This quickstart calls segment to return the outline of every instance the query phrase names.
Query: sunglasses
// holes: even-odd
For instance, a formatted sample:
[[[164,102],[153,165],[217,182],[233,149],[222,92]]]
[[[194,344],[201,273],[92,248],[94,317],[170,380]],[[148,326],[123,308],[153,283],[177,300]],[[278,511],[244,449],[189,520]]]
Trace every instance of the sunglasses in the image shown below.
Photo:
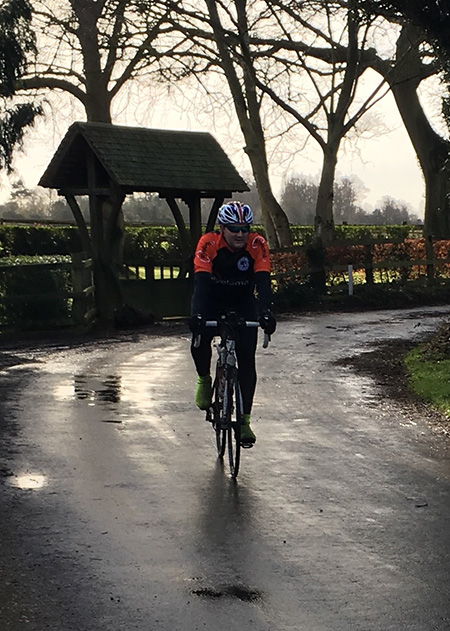
[[[245,233],[251,232],[250,231],[250,226],[248,225],[233,225],[227,224],[226,227],[229,231],[236,234],[240,232]]]

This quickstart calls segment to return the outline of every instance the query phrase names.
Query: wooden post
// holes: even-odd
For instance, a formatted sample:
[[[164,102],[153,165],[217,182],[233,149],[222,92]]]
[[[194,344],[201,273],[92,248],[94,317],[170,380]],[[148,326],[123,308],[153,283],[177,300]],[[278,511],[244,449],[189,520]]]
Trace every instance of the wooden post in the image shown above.
[[[92,150],[88,149],[86,158],[87,160],[87,172],[89,203],[89,209],[91,234],[93,269],[96,303],[99,318],[102,324],[109,324],[110,318],[107,307],[104,277],[102,266],[101,256],[103,243],[103,235],[101,215],[101,206],[96,191],[96,173],[95,156]]]
[[[427,265],[426,270],[427,268],[427,283],[432,284],[434,281],[435,276],[434,263],[434,250],[432,236],[431,234],[425,236],[425,246]]]
[[[155,265],[154,260],[149,258],[150,259],[146,259],[145,264],[145,281],[148,282],[153,282],[155,279],[155,275],[154,271]]]
[[[214,230],[214,228],[219,208],[223,203],[225,197],[219,197],[214,200],[207,222],[206,228],[206,232],[210,232]]]
[[[364,244],[365,256],[365,277],[366,283],[372,285],[374,284],[373,265],[373,244]]]
[[[191,239],[192,253],[193,253],[202,233],[201,220],[201,200],[200,195],[193,194],[186,199],[189,208],[190,224],[190,229]]]
[[[84,262],[86,255],[85,251],[80,253],[72,253],[72,285],[73,293],[76,294],[73,298],[72,309],[72,318],[75,324],[84,324],[87,310],[87,303],[84,292],[87,286],[91,285],[92,282],[86,283],[86,270]]]
[[[96,155],[89,149],[87,155],[88,186],[91,229],[91,236],[96,308],[99,321],[102,326],[109,327],[114,326],[117,313],[122,306],[121,292],[116,270],[113,269],[111,243],[107,239],[112,237],[108,232],[108,214],[117,208],[115,192],[109,186],[109,194],[104,192],[97,187],[98,163]]]

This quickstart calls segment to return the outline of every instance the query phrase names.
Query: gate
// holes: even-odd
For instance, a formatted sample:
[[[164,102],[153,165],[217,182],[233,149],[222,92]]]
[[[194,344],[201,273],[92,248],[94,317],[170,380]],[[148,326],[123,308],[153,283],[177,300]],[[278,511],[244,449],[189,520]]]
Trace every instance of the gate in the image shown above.
[[[144,261],[127,262],[124,267],[122,277],[120,281],[123,296],[126,303],[144,313],[152,313],[158,321],[163,318],[189,316],[193,282],[190,272],[190,263],[182,260],[175,260],[158,262],[148,259]]]

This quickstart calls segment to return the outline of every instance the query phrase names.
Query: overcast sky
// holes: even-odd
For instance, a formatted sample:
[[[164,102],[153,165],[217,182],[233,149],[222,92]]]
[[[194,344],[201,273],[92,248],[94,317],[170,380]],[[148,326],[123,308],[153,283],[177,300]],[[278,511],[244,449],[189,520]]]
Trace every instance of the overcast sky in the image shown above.
[[[357,202],[369,212],[380,203],[384,195],[409,204],[410,210],[423,218],[424,198],[424,187],[422,175],[409,139],[398,114],[392,97],[388,96],[377,107],[377,113],[386,123],[389,132],[377,134],[368,140],[358,142],[358,153],[350,150],[341,151],[337,169],[337,176],[357,176],[366,188]],[[24,154],[17,154],[15,162],[16,172],[29,188],[35,187],[71,122],[84,119],[83,113],[75,108],[69,115],[55,124],[52,120],[42,121],[28,134]],[[151,105],[152,119],[149,124],[122,114],[114,120],[120,124],[146,124],[151,127],[208,131],[213,134],[241,173],[249,173],[250,169],[243,152],[241,139],[229,126],[205,123],[205,118],[200,122],[191,115],[183,114],[160,101],[159,106]],[[288,172],[284,166],[273,164],[272,178],[275,194],[280,195],[283,178],[292,174],[319,177],[322,157],[319,149],[310,141],[306,150],[297,151]],[[2,175],[0,197],[0,202],[6,201],[9,195],[7,183]],[[238,142],[231,140],[238,138]]]

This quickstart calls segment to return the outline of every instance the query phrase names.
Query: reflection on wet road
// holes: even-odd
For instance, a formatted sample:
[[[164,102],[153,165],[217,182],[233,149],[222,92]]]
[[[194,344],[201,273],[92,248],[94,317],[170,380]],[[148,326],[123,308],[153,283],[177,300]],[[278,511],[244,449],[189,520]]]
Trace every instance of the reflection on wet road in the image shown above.
[[[8,589],[0,587],[0,620],[8,631],[30,630],[87,631],[231,629],[266,631],[416,631],[448,629],[449,609],[447,591],[450,546],[447,523],[450,469],[444,446],[420,419],[412,424],[372,381],[336,364],[337,359],[368,351],[377,340],[416,336],[437,325],[442,310],[303,316],[282,321],[268,351],[258,350],[259,379],[253,417],[258,440],[255,448],[243,454],[242,472],[237,483],[229,479],[228,470],[214,456],[214,434],[192,402],[194,381],[187,334],[141,335],[110,342],[44,351],[26,366],[7,369],[0,373],[3,459],[1,537],[7,541],[1,570],[10,576]]]
[[[115,375],[108,375],[103,380],[100,375],[75,375],[73,380],[75,397],[79,399],[85,399],[89,400],[91,404],[95,404],[96,399],[101,402],[105,401],[115,403],[120,402],[121,386],[121,376]]]

